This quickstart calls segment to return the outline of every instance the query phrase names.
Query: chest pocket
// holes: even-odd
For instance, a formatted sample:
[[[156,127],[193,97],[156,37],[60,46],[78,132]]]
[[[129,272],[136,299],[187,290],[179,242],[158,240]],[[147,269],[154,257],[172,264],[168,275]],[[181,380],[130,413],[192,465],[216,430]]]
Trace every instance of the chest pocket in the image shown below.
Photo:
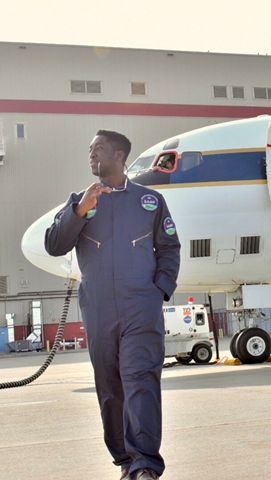
[[[101,266],[101,258],[103,246],[102,242],[98,239],[84,233],[81,233],[79,239],[77,247],[79,265],[82,272],[85,273],[89,270],[93,272],[95,270],[100,270]]]
[[[131,248],[133,267],[138,270],[142,272],[146,271],[148,272],[152,271],[155,267],[156,262],[155,257],[153,246],[153,231],[149,229],[134,235],[131,238]]]
[[[152,231],[147,232],[149,233],[142,234],[140,235],[136,238],[131,241],[133,246],[133,247],[140,246],[140,244],[138,245],[136,245],[140,242],[144,244],[143,241],[149,237],[152,236]]]

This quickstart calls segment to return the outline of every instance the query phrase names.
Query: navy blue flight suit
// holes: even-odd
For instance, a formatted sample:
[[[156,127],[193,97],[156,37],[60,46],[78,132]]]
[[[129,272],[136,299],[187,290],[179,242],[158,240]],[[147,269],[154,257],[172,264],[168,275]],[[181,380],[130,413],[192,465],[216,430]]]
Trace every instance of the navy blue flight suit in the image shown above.
[[[161,440],[161,391],[160,384],[164,353],[164,321],[162,311],[163,300],[169,300],[175,289],[179,265],[180,246],[175,227],[164,199],[158,192],[128,181],[126,190],[103,194],[99,197],[97,207],[81,218],[75,214],[74,210],[84,193],[72,193],[64,208],[56,215],[54,223],[46,233],[45,247],[49,255],[62,256],[75,246],[82,278],[79,290],[79,300],[83,321],[87,335],[91,359],[94,368],[96,387],[101,410],[106,445],[114,458],[114,464],[130,468],[130,473],[143,468],[154,469],[160,476],[164,470],[164,463],[159,451]]]

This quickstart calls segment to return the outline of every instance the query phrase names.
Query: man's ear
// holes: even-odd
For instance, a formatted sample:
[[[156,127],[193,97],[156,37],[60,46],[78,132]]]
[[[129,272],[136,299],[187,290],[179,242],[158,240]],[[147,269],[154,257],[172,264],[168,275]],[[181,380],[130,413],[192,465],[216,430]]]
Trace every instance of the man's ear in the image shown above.
[[[123,165],[124,161],[123,163],[124,156],[124,152],[120,150],[118,151],[116,151],[115,154],[116,161],[120,161]]]

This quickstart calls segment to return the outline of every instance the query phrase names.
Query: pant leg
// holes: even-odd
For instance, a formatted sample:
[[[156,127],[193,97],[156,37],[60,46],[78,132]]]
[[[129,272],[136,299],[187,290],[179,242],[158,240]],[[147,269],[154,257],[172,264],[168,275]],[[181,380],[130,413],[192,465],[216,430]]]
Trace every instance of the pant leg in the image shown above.
[[[133,459],[130,473],[142,468],[147,468],[155,470],[161,476],[165,468],[164,462],[159,452],[161,441],[161,375],[164,358],[164,322],[162,311],[163,293],[153,284],[145,285],[141,283],[137,288],[134,284],[131,289],[126,290],[127,303],[125,325],[123,329],[120,345],[120,370],[124,393],[124,439],[126,451]]]
[[[104,439],[108,449],[114,459],[115,465],[130,466],[132,461],[125,448],[123,430],[123,405],[124,399],[122,383],[119,371],[119,349],[120,333],[119,322],[116,310],[114,292],[111,282],[100,282],[96,279],[95,283],[92,281],[90,286],[85,286],[88,291],[83,293],[80,304],[84,325],[87,335],[90,355],[94,370],[96,389],[100,407],[104,431]]]

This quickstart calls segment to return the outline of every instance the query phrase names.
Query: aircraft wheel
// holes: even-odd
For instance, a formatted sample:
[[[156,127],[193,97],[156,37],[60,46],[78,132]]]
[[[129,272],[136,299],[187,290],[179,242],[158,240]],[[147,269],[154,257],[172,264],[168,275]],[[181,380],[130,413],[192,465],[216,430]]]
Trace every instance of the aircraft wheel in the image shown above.
[[[237,339],[236,344],[236,349],[238,358],[244,363],[248,364],[259,363],[263,363],[269,358],[271,349],[271,340],[269,334],[265,331],[260,328],[254,327],[247,329],[240,333]]]
[[[232,337],[229,346],[229,347],[231,354],[233,358],[238,358],[237,349],[236,351],[236,346],[237,338],[239,337],[240,333],[244,331],[246,329],[244,329],[237,331]]]
[[[192,359],[192,356],[186,356],[180,357],[176,356],[175,359],[176,357],[177,362],[184,365],[190,363]]]
[[[202,343],[195,346],[192,352],[192,356],[195,362],[198,363],[207,363],[211,360],[212,356],[212,350],[210,346]]]

